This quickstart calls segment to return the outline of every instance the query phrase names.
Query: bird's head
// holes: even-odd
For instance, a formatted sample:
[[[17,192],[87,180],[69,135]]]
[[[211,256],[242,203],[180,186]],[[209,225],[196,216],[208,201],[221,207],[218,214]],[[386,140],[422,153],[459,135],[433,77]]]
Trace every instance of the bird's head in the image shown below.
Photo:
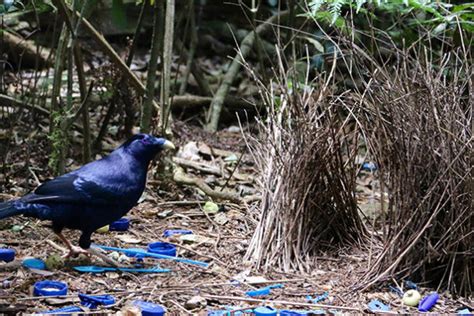
[[[127,152],[138,158],[142,159],[151,160],[161,151],[165,149],[176,149],[173,143],[163,138],[159,138],[148,134],[136,134],[129,139],[120,147]]]

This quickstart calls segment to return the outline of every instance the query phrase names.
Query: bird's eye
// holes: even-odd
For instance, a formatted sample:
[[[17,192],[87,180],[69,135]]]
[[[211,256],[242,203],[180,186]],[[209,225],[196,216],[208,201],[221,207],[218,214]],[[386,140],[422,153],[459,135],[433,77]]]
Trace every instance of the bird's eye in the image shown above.
[[[142,143],[146,145],[147,145],[151,144],[150,140],[146,138],[145,138],[141,140]]]

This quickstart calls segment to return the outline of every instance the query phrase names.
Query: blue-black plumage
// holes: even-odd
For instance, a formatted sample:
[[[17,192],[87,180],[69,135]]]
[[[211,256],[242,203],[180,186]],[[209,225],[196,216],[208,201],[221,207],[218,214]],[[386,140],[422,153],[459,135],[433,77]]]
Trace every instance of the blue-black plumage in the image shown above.
[[[137,202],[144,190],[146,182],[147,170],[150,162],[162,149],[174,149],[174,145],[170,141],[147,134],[136,134],[107,156],[101,159],[87,164],[78,169],[41,184],[35,191],[16,200],[0,203],[0,219],[17,215],[22,215],[52,221],[53,230],[67,245],[70,251],[68,255],[83,252],[89,248],[91,243],[91,234],[96,230],[117,220],[126,214]],[[82,231],[79,243],[80,248],[72,246],[61,233],[63,228],[76,229]]]

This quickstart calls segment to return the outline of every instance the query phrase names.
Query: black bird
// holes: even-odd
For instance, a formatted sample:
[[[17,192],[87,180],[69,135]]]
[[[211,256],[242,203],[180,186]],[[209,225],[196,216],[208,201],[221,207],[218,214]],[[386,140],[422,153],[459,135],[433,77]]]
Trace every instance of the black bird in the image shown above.
[[[109,224],[125,215],[137,202],[144,190],[146,182],[147,170],[150,162],[162,149],[174,149],[175,147],[171,142],[163,138],[159,138],[146,134],[136,134],[107,156],[101,159],[87,164],[76,170],[53,179],[42,184],[33,192],[26,195],[19,199],[0,203],[0,219],[18,215],[37,218],[43,220],[51,220],[53,230],[68,247],[69,251],[66,257],[80,253],[87,253],[91,243],[91,234],[99,228]],[[61,233],[63,228],[76,229],[82,231],[78,247],[73,246]]]

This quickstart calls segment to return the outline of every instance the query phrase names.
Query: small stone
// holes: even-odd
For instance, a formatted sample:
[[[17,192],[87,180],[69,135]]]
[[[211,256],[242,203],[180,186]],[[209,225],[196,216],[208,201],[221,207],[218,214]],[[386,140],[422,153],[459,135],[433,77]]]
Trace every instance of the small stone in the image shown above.
[[[200,296],[194,296],[185,303],[185,308],[191,310],[197,309],[201,309],[207,306],[207,302],[206,299]]]

